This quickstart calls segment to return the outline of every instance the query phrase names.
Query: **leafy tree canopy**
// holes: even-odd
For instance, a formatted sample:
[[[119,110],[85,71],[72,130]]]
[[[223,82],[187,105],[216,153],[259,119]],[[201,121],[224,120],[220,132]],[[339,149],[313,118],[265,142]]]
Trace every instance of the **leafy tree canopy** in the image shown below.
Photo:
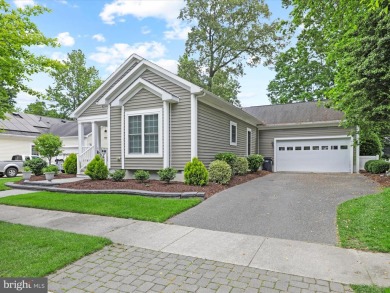
[[[24,111],[24,113],[32,114],[37,115],[50,117],[57,118],[64,118],[66,117],[61,117],[53,107],[47,107],[46,102],[44,101],[37,100],[33,103],[30,103]]]
[[[56,66],[56,62],[45,57],[35,55],[28,50],[28,47],[41,45],[53,47],[57,46],[56,40],[45,37],[31,20],[31,18],[49,11],[48,9],[37,5],[31,7],[12,9],[8,3],[4,0],[0,0],[0,97],[0,119],[5,119],[4,114],[12,110],[15,103],[15,98],[16,94],[22,91],[32,95],[39,96],[40,94],[24,84],[24,82],[29,80],[31,75],[40,72],[44,72]]]
[[[67,60],[63,61],[63,66],[58,67],[50,72],[50,76],[54,79],[54,85],[49,87],[46,91],[46,95],[48,100],[53,102],[58,114],[63,118],[69,118],[70,114],[91,94],[100,86],[102,82],[99,76],[98,70],[94,67],[86,67],[86,59],[84,53],[80,50],[74,50],[67,55]]]
[[[36,151],[42,156],[47,158],[49,162],[49,166],[51,163],[51,159],[54,157],[59,155],[62,151],[61,149],[62,145],[62,141],[59,136],[54,135],[50,133],[46,133],[48,134],[42,134],[36,138],[33,142],[35,146]]]
[[[278,49],[282,45],[281,38],[278,34],[279,22],[269,20],[270,12],[263,0],[186,0],[186,6],[181,10],[179,18],[193,25],[187,39],[185,53],[179,60],[179,76],[184,78],[218,95],[239,106],[237,95],[239,91],[239,85],[237,78],[244,75],[244,67],[270,63]]]

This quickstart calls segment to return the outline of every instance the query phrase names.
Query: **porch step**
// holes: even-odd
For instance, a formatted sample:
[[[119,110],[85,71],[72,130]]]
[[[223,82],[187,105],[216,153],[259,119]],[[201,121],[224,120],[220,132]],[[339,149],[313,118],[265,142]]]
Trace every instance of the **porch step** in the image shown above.
[[[78,178],[83,178],[87,179],[91,178],[83,173],[80,173],[75,176]]]

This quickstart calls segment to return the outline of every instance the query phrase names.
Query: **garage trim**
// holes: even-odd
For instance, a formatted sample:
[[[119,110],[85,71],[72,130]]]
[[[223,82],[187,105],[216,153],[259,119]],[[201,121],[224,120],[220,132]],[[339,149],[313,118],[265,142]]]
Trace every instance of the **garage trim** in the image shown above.
[[[274,138],[273,144],[274,152],[274,172],[277,172],[277,163],[276,165],[277,159],[277,153],[276,151],[277,141],[299,140],[308,140],[325,139],[329,139],[346,138],[350,137],[351,142],[350,155],[350,169],[352,174],[354,169],[354,164],[353,160],[354,150],[353,137],[348,135],[340,135],[338,136],[321,136],[309,137],[311,136],[305,137],[298,137],[278,138]]]

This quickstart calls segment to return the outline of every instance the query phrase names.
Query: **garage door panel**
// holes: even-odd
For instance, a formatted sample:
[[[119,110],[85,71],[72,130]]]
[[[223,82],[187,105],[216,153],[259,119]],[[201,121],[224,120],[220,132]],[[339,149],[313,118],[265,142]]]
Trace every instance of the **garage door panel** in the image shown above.
[[[333,139],[325,138],[323,139],[310,139],[288,140],[276,140],[276,160],[275,162],[277,171],[289,171],[312,172],[351,172],[351,158],[350,154],[351,150],[351,142],[350,138],[341,138]]]

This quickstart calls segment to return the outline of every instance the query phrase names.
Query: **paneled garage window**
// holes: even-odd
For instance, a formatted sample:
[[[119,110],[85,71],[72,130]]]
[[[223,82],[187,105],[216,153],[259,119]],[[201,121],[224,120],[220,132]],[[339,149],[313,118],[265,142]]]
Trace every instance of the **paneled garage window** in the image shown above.
[[[322,146],[321,149],[324,150],[328,150],[330,148],[327,146]]]
[[[287,147],[287,151],[293,151],[293,147]]]
[[[279,151],[285,151],[285,147],[279,147]]]
[[[342,145],[341,144],[340,149],[345,150],[349,149],[348,148],[348,145]]]
[[[301,146],[297,146],[296,145],[295,150],[298,151],[302,150],[302,147]]]
[[[336,144],[335,146],[331,146],[331,150],[338,150],[338,146]]]
[[[304,146],[304,150],[310,150],[310,146]]]
[[[313,146],[312,149],[315,150],[319,150],[320,149],[319,146]]]

